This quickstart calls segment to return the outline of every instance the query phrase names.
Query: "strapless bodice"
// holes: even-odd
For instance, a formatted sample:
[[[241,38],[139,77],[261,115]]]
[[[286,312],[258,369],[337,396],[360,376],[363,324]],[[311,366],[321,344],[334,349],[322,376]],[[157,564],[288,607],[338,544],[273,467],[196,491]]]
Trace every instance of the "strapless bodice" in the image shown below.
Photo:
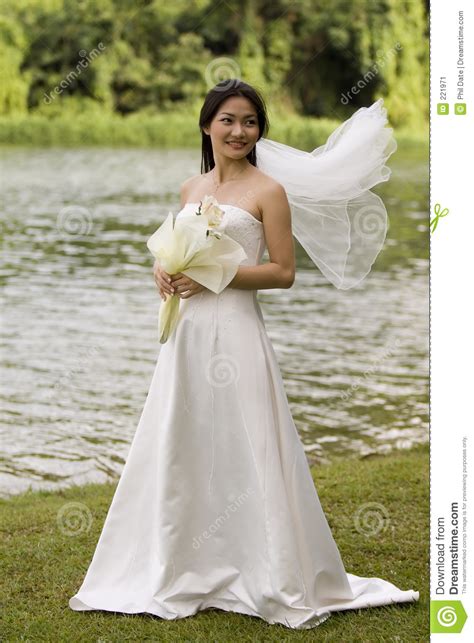
[[[249,212],[235,205],[219,203],[219,206],[225,213],[220,224],[216,229],[223,232],[236,241],[242,246],[248,257],[242,261],[240,265],[258,265],[262,258],[265,248],[264,228],[262,222]],[[188,216],[194,216],[199,204],[198,202],[194,203],[188,202],[180,211],[177,215],[177,218]]]

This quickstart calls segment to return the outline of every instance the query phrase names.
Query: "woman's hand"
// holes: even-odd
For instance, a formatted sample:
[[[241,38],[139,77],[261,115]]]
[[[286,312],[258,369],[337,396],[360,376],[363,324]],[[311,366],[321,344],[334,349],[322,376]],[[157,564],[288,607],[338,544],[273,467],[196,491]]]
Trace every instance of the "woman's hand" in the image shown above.
[[[182,273],[177,273],[173,275],[169,274],[161,268],[157,260],[156,259],[153,268],[155,282],[159,290],[159,293],[163,300],[166,301],[166,295],[170,295],[177,294],[180,298],[184,299],[207,289],[197,282]]]
[[[174,289],[171,283],[171,276],[161,268],[157,260],[156,259],[153,268],[155,282],[159,290],[159,294],[165,302],[167,294],[171,295],[174,294]]]
[[[195,281],[191,278],[187,276],[182,273],[177,273],[171,276],[172,282],[170,285],[175,289],[177,295],[182,299],[186,299],[202,291],[207,289],[199,283]]]

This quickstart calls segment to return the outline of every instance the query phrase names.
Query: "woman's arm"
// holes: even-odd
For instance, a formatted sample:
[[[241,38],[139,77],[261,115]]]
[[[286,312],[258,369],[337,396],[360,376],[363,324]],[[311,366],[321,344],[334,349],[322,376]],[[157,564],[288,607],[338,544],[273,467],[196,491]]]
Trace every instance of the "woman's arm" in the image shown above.
[[[291,226],[291,213],[286,193],[283,187],[278,182],[272,182],[271,187],[262,192],[259,197],[263,213],[262,217],[265,239],[270,261],[256,266],[239,266],[238,271],[227,287],[252,290],[278,288],[289,288],[293,285],[295,277],[295,256],[293,236]]]

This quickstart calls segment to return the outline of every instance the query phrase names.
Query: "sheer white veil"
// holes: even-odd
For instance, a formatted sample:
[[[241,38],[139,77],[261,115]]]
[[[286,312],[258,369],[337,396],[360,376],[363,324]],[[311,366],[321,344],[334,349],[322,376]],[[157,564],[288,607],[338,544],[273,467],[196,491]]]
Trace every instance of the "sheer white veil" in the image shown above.
[[[383,106],[383,99],[379,99],[369,107],[360,108],[331,134],[326,143],[309,153],[262,137],[256,144],[257,167],[280,183],[285,189],[291,209],[293,233],[313,261],[329,281],[339,289],[349,289],[361,282],[369,272],[384,243],[388,226],[387,213],[383,200],[369,189],[375,185],[389,179],[391,171],[384,163],[397,148],[392,129],[387,126],[386,110]]]

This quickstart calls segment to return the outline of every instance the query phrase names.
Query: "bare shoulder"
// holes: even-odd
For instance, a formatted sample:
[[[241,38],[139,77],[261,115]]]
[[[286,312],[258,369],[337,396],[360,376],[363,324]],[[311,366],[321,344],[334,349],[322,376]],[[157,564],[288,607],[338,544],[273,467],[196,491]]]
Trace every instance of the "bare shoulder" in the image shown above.
[[[180,199],[181,207],[184,207],[185,203],[188,201],[189,195],[197,183],[202,179],[202,175],[200,174],[189,177],[182,183],[180,191]]]
[[[260,171],[258,197],[258,203],[262,219],[265,223],[265,217],[267,214],[267,222],[269,217],[276,217],[290,219],[291,215],[290,208],[285,188],[276,180]]]

